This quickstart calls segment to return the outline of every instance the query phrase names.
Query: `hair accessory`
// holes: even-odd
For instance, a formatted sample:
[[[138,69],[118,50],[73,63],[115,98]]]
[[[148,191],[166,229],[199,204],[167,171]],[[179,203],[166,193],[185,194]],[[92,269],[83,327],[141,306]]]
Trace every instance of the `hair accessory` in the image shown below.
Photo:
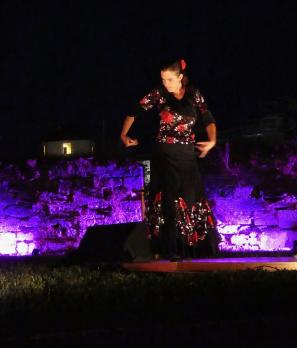
[[[181,59],[180,62],[181,68],[183,72],[186,68],[186,63],[184,59]]]

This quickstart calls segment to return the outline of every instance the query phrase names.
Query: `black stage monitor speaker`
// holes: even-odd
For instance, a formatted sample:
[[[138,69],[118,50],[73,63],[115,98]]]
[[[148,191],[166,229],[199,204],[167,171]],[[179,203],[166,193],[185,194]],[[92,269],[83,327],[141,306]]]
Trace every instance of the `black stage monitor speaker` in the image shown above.
[[[77,251],[77,255],[84,260],[92,260],[110,262],[136,261],[143,262],[152,260],[152,254],[149,240],[147,239],[146,232],[146,228],[145,223],[140,222],[134,223],[108,225],[101,225],[90,227],[83,238]]]

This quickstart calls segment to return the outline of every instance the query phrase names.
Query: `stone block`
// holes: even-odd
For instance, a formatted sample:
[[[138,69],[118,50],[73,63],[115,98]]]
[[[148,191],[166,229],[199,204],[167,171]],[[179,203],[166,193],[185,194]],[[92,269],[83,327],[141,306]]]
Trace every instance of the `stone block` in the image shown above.
[[[297,229],[297,209],[280,209],[282,210],[277,210],[277,214],[278,224],[280,228],[287,229]]]

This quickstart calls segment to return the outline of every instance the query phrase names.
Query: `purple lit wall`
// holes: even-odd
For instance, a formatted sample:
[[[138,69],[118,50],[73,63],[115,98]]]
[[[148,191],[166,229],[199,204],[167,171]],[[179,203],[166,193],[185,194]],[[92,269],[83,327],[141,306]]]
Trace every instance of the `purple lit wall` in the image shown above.
[[[143,167],[136,163],[123,166],[112,163],[103,166],[98,164],[91,158],[78,158],[80,159],[61,160],[50,165],[46,162],[39,163],[35,160],[28,160],[22,169],[14,165],[1,165],[0,170],[0,255],[31,255],[34,249],[43,254],[61,254],[78,247],[88,227],[96,225],[105,225],[141,221],[142,215],[140,190],[143,186]]]
[[[232,251],[284,251],[293,249],[294,242],[297,238],[297,141],[293,140],[285,143],[273,145],[265,152],[260,143],[249,155],[250,143],[242,150],[232,149],[239,154],[237,161],[232,163],[232,150],[227,142],[224,150],[220,154],[216,166],[221,168],[215,175],[206,177],[206,186],[208,190],[208,196],[211,200],[213,209],[218,223],[218,230],[222,237],[221,250]],[[240,162],[241,157],[245,158]]]
[[[112,162],[101,166],[92,158],[78,158],[56,161],[44,161],[29,160],[20,166],[0,164],[0,255],[30,255],[37,250],[43,255],[56,255],[63,254],[78,247],[87,229],[92,226],[125,223],[142,221],[141,188],[148,183],[148,167],[139,163],[119,164]],[[268,165],[254,159],[249,168],[231,165],[227,153],[222,157],[224,170],[219,173],[206,175],[205,182],[208,196],[217,221],[217,228],[222,237],[221,250],[230,251],[282,251],[291,250],[297,237],[297,202],[296,167],[297,161],[291,154],[286,161],[277,160],[278,168],[273,176],[271,168],[276,168],[277,164],[273,162]],[[287,183],[287,187],[280,187],[283,182]],[[271,185],[267,186],[268,181]]]
[[[225,198],[216,192],[212,192],[211,197],[213,204],[213,208],[217,221],[218,230],[222,238],[220,249],[227,251],[281,251],[292,250],[294,241],[297,240],[297,197],[285,194],[276,202],[267,202],[263,197],[257,198],[252,198],[253,187],[249,186],[236,186]]]

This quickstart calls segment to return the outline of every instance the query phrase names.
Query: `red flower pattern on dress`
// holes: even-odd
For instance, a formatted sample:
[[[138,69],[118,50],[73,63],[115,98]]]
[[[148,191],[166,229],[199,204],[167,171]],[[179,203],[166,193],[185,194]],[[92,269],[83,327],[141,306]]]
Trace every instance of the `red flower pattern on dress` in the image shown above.
[[[166,106],[167,101],[165,97],[161,94],[159,89],[154,89],[139,101],[140,106],[146,111],[150,110],[155,106],[158,108],[160,117],[160,126],[156,141],[160,143],[166,143],[195,144],[195,136],[193,131],[193,127],[196,123],[197,115],[185,115],[181,112],[177,112],[171,105]],[[200,114],[203,114],[207,110],[207,106],[199,90],[195,90],[191,95],[194,107],[198,109]]]
[[[205,239],[206,236],[210,229],[215,229],[216,226],[211,209],[206,199],[199,200],[191,207],[187,207],[187,205],[183,198],[179,197],[175,202],[176,216],[176,225],[179,235],[183,237],[186,243],[190,246],[196,245],[201,240]],[[164,219],[162,211],[162,193],[158,192],[155,197],[154,202],[147,212],[146,217],[146,221],[148,228],[148,239],[153,236],[158,237],[164,223]]]
[[[175,138],[170,136],[167,136],[166,141],[166,143],[173,144],[175,142]]]
[[[167,111],[163,111],[160,113],[161,119],[162,121],[168,124],[173,122],[174,120],[174,115]]]
[[[199,109],[201,113],[203,113],[207,111],[207,106],[203,97],[197,89],[194,96],[194,98],[195,102]]]
[[[179,124],[176,128],[177,131],[179,132],[183,132],[187,130],[187,125],[185,124]]]
[[[145,96],[145,97],[141,99],[139,103],[142,105],[144,105],[148,104],[150,100],[149,100],[147,96]]]

